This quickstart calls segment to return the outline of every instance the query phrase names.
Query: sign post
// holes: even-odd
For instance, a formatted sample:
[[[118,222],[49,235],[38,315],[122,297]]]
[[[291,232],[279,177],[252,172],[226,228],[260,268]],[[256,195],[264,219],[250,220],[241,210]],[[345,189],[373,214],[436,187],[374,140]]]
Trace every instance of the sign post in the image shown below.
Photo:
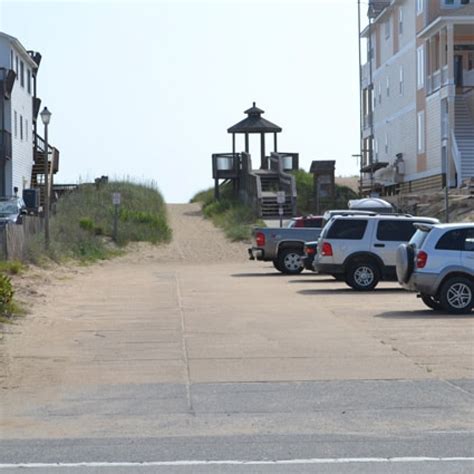
[[[284,211],[283,206],[286,200],[286,196],[284,191],[278,191],[277,194],[277,202],[279,206],[278,213],[279,213],[280,221],[280,228],[284,227],[283,226],[283,217]]]
[[[114,212],[113,233],[113,238],[114,242],[117,242],[118,232],[118,223],[119,209],[121,202],[121,195],[119,192],[115,192],[112,196],[112,202],[114,206]]]

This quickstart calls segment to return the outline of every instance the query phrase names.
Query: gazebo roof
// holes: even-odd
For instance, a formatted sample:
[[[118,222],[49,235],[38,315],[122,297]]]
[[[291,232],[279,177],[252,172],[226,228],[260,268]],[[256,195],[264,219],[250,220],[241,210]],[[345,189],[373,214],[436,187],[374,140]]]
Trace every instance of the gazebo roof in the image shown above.
[[[253,102],[253,106],[244,112],[248,117],[233,126],[228,129],[228,133],[278,133],[282,131],[282,128],[263,118],[260,116],[265,112],[256,106],[255,102]]]

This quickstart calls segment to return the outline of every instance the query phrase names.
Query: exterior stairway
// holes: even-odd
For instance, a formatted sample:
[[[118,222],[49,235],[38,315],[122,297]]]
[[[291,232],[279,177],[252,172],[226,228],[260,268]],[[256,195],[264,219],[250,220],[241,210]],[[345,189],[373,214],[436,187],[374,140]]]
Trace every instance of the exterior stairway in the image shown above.
[[[278,173],[267,170],[259,170],[254,172],[260,181],[262,193],[260,208],[260,214],[262,218],[275,218],[279,217],[279,205],[277,202],[277,193],[281,188],[280,177]],[[282,205],[284,214],[283,213],[283,218],[289,218],[293,216],[292,201],[291,196],[286,196],[286,202]]]
[[[463,96],[456,96],[455,103],[455,125],[454,132],[460,157],[460,170],[458,170],[458,178],[459,184],[473,177],[474,177],[474,118],[467,105],[466,100]]]

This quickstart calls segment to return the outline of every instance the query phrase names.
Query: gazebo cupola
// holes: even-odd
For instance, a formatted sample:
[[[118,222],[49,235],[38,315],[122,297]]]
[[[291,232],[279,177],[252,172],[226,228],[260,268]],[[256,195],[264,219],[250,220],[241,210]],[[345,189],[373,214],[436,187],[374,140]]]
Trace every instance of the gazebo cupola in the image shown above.
[[[264,111],[256,106],[256,102],[253,102],[253,106],[244,112],[248,117],[228,129],[228,133],[232,133],[232,151],[235,156],[236,150],[236,143],[235,139],[236,134],[244,134],[245,138],[245,152],[249,154],[249,134],[260,134],[261,140],[261,169],[268,169],[268,164],[266,156],[265,135],[269,133],[273,134],[274,146],[274,152],[277,152],[277,134],[281,132],[282,128],[267,120],[262,117]]]

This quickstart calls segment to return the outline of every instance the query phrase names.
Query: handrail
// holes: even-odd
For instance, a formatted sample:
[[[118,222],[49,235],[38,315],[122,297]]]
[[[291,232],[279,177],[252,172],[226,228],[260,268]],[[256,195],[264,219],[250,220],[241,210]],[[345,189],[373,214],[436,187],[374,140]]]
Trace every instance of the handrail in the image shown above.
[[[241,155],[241,173],[240,186],[243,193],[243,197],[247,203],[252,207],[259,216],[261,215],[262,195],[262,190],[260,178],[257,174],[253,172],[251,158],[250,154],[243,152]]]
[[[280,180],[280,185],[285,193],[290,196],[291,200],[293,214],[296,214],[296,200],[297,196],[296,181],[294,176],[286,172],[284,166],[284,159],[289,157],[293,159],[291,160],[297,159],[297,154],[293,154],[287,153],[287,154],[272,152],[270,158],[270,169],[274,171],[278,172]]]
[[[462,182],[463,177],[462,176],[462,167],[460,150],[459,150],[457,142],[454,131],[451,131],[451,145],[452,153],[457,173],[458,173],[459,178],[459,182]]]

